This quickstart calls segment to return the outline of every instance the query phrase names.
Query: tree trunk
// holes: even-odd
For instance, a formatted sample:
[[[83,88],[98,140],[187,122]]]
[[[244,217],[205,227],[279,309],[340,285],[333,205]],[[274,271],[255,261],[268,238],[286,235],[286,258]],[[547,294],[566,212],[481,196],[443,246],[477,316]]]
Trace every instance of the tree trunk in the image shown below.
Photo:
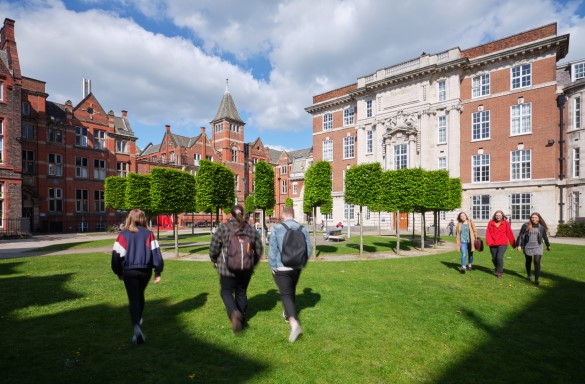
[[[173,219],[173,228],[174,232],[175,248],[175,257],[178,258],[179,256],[178,236],[178,229],[177,214],[175,213],[172,215]]]
[[[396,219],[395,223],[396,229],[396,237],[397,241],[396,252],[399,256],[400,252],[400,210],[397,210],[396,213]]]
[[[316,259],[316,220],[315,221],[316,215],[316,207],[313,207],[313,247],[312,245],[313,250],[313,254]]]
[[[364,256],[363,255],[363,223],[362,210],[362,206],[358,206],[360,207],[359,212],[358,221],[361,222],[360,229],[360,257]]]

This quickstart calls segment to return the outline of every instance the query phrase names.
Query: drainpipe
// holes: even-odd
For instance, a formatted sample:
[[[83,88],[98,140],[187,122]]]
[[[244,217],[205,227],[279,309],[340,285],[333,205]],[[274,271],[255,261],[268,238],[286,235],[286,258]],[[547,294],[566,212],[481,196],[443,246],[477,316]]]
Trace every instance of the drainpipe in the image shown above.
[[[564,160],[564,150],[563,146],[564,142],[563,138],[564,118],[564,108],[566,100],[566,96],[563,94],[557,95],[557,105],[559,109],[560,114],[559,127],[559,150],[560,148],[559,161],[560,168],[559,175],[559,179],[561,182],[564,178],[564,168],[563,164]],[[564,189],[563,185],[559,185],[560,195],[559,205],[560,211],[559,224],[564,224],[563,216],[564,204],[563,199]]]

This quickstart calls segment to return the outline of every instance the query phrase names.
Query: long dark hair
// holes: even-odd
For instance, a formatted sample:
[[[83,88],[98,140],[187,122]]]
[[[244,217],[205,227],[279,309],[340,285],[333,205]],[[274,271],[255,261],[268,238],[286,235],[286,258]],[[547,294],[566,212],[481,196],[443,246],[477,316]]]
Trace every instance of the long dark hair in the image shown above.
[[[246,223],[246,221],[243,215],[244,210],[242,206],[238,205],[234,205],[231,209],[231,215],[237,220],[239,228],[243,229]]]
[[[538,216],[539,220],[539,225],[543,227],[545,232],[548,231],[548,227],[546,223],[539,213],[537,212],[532,212],[530,216],[528,222],[528,230],[531,231],[533,227],[532,226],[532,222],[531,217],[535,215]]]
[[[507,219],[507,217],[502,210],[498,210],[495,212],[494,213],[492,217],[492,221],[495,221],[496,220],[495,217],[497,213],[500,213],[502,216],[502,221],[508,220]]]

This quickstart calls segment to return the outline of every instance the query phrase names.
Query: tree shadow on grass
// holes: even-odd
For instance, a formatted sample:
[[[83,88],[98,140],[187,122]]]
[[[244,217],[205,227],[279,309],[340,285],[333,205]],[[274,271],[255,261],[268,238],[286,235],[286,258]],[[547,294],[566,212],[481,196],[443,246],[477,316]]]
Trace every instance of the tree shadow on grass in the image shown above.
[[[481,272],[493,275],[495,274],[494,268],[491,268],[473,264],[473,272]],[[504,268],[503,273],[504,275],[518,277],[522,278],[525,277],[516,271]],[[450,268],[459,271],[461,267],[461,265],[457,263],[448,262],[444,261],[440,262],[448,268]]]
[[[25,263],[23,262],[11,262],[7,263],[0,263],[0,276],[6,276],[18,274],[17,267]]]
[[[487,336],[487,340],[465,355],[443,373],[436,383],[477,383],[481,382],[500,383],[585,383],[585,373],[582,368],[585,357],[585,327],[582,322],[585,317],[585,283],[550,274],[542,274],[541,285],[533,288],[540,290],[542,295],[526,307],[520,308],[502,327],[491,325],[489,318],[483,318],[471,309],[463,309],[460,321],[468,321]]]
[[[0,318],[0,329],[11,331],[2,334],[3,347],[0,351],[0,364],[5,382],[23,383],[36,382],[72,383],[76,382],[91,383],[177,383],[182,382],[205,383],[240,383],[249,382],[267,368],[266,364],[238,354],[197,337],[198,329],[188,329],[180,319],[183,314],[200,308],[205,305],[208,293],[203,293],[177,303],[172,303],[165,299],[148,300],[148,293],[142,328],[147,337],[146,344],[139,346],[131,344],[132,328],[130,324],[127,304],[118,307],[102,304],[84,307],[76,305],[74,310],[66,310],[39,316],[29,313],[25,316],[15,317],[4,316]],[[63,284],[31,284],[36,278],[17,279],[19,283],[35,287],[34,295],[54,295],[54,300],[34,300],[39,304],[67,300],[75,295],[63,289]],[[62,283],[68,280],[68,275],[61,275],[54,279]],[[8,292],[7,300],[13,299],[18,293]],[[117,294],[124,295],[123,287]]]

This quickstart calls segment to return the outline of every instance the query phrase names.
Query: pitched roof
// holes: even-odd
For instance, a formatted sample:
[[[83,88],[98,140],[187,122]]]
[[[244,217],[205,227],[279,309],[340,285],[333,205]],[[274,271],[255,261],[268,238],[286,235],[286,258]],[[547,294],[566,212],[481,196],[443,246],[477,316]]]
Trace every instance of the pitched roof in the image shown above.
[[[134,136],[134,132],[133,132],[129,121],[127,117],[114,117],[114,123],[115,133],[121,135],[130,136]]]
[[[154,145],[151,143],[150,142],[142,152],[137,155],[140,156],[146,156],[151,154],[160,152],[161,146],[161,144]]]
[[[269,147],[265,147],[266,151],[268,152],[269,160],[271,164],[278,164],[280,157],[283,152],[283,151],[276,150]]]
[[[223,96],[217,112],[214,118],[211,122],[212,123],[216,121],[224,119],[228,119],[243,124],[241,125],[245,124],[240,117],[234,102],[229,91],[227,89]]]
[[[312,155],[312,147],[311,147],[303,149],[297,150],[287,152],[290,158],[293,159],[300,158],[304,158],[308,157]]]

